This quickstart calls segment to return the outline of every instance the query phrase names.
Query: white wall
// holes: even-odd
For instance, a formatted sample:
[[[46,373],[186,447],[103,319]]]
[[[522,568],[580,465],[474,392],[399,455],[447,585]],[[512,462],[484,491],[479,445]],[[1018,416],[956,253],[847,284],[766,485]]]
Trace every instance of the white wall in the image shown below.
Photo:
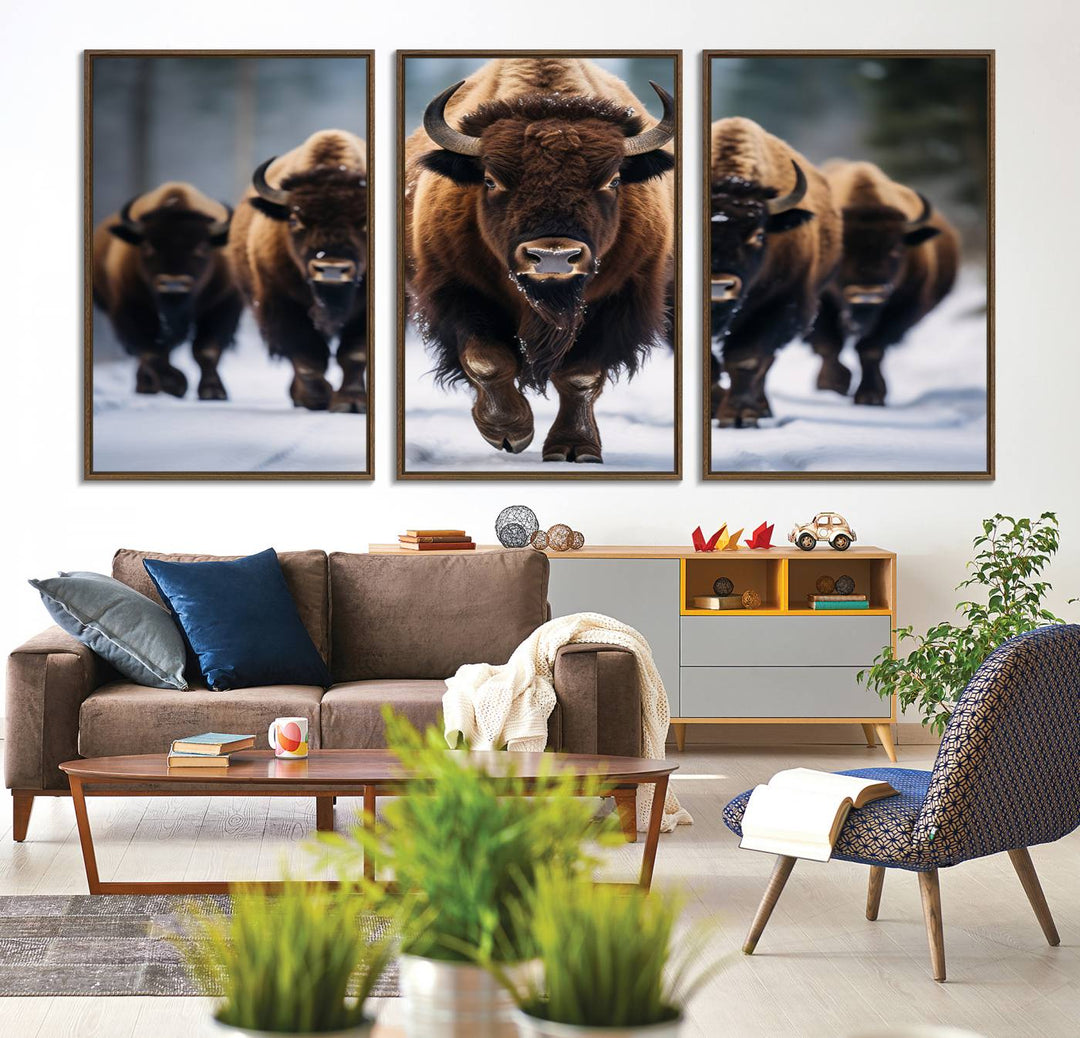
[[[0,178],[4,246],[0,251],[5,385],[0,393],[7,537],[0,565],[0,629],[9,648],[48,623],[26,579],[64,568],[106,569],[116,546],[228,553],[312,547],[358,551],[411,525],[460,525],[488,540],[496,513],[507,503],[528,502],[546,524],[564,519],[596,543],[683,543],[696,524],[777,522],[778,530],[822,507],[844,512],[864,539],[900,553],[900,620],[922,625],[948,612],[978,520],[998,510],[1022,514],[1058,509],[1064,532],[1054,605],[1064,610],[1065,592],[1080,594],[1080,495],[1076,451],[1080,353],[1078,335],[1080,208],[1074,195],[1080,156],[1080,8],[1066,0],[901,0],[879,5],[860,0],[738,2],[449,3],[432,0],[377,4],[264,0],[249,4],[192,0],[182,5],[121,2],[30,3],[5,0],[0,25]],[[704,483],[700,482],[699,130],[701,48],[997,48],[997,481],[992,483]],[[81,483],[82,232],[81,55],[82,48],[315,48],[342,46],[376,49],[377,160],[376,479],[373,484]],[[671,484],[402,483],[394,482],[395,56],[394,48],[684,48],[684,481]]]

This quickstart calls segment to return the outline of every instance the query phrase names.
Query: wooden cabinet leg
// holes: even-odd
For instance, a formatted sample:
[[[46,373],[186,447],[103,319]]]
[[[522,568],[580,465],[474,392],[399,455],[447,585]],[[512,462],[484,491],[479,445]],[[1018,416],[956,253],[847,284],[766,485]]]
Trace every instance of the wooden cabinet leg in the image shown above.
[[[769,919],[797,859],[792,857],[782,855],[777,857],[773,872],[742,947],[743,954],[753,954],[759,939]]]
[[[918,878],[931,959],[933,979],[938,982],[944,982],[946,977],[943,929],[938,871],[935,869],[918,873]]]
[[[672,725],[674,731],[677,749],[682,752],[685,748],[686,732],[687,725],[683,723],[676,723]]]
[[[877,921],[886,868],[877,866],[870,866],[870,871],[866,907],[866,918],[871,921]]]
[[[891,762],[897,762],[897,755],[892,733],[891,723],[877,723],[875,727],[876,732]]]
[[[1050,946],[1057,947],[1060,943],[1060,938],[1046,900],[1028,850],[1021,848],[1007,852],[1047,940]]]
[[[636,787],[629,789],[615,789],[613,795],[623,835],[627,843],[636,843],[638,837],[637,828]]]
[[[34,800],[34,794],[12,790],[13,804],[13,841],[22,843],[26,837]]]
[[[877,743],[875,732],[874,725],[870,723],[863,723],[861,726],[865,736],[867,747],[872,749],[876,747]]]
[[[327,796],[316,796],[316,826],[318,831],[324,831],[329,832],[334,830],[334,802],[335,798]]]

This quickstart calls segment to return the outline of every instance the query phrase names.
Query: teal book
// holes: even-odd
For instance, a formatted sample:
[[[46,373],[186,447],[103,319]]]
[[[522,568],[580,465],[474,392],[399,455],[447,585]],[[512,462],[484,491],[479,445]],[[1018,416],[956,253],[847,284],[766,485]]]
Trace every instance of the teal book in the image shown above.
[[[864,610],[869,608],[869,602],[865,600],[859,601],[817,601],[812,603],[812,608],[819,611],[840,610]]]
[[[208,756],[215,756],[253,747],[255,742],[255,735],[209,732],[172,741],[171,752],[175,754],[192,754]]]

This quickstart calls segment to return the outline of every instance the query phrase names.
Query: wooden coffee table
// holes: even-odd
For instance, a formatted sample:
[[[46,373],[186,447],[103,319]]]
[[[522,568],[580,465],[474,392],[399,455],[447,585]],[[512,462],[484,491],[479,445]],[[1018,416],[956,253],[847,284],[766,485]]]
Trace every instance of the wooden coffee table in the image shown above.
[[[228,768],[168,768],[165,754],[87,758],[60,764],[69,780],[90,894],[228,894],[230,881],[100,881],[85,798],[96,796],[198,796],[315,797],[317,826],[321,830],[333,830],[333,800],[339,796],[362,796],[365,825],[374,820],[378,795],[406,795],[409,783],[423,778],[386,750],[314,750],[305,761],[276,759],[271,750],[234,752]],[[638,884],[647,890],[651,884],[669,776],[679,766],[665,761],[610,756],[492,751],[474,751],[469,754],[493,775],[504,775],[511,765],[516,776],[530,785],[540,778],[542,766],[583,778],[600,774],[614,797],[626,837],[636,839],[636,790],[640,784],[653,784],[654,795]],[[374,879],[374,863],[365,857],[364,874]]]

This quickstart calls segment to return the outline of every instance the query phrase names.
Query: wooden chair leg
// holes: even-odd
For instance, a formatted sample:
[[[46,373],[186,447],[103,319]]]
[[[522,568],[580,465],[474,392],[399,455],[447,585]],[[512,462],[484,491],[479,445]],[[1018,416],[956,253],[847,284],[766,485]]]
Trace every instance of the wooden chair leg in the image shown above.
[[[876,732],[888,757],[891,762],[897,762],[897,755],[892,733],[891,723],[880,723],[875,725]]]
[[[767,887],[749,930],[742,949],[743,953],[748,955],[753,954],[759,939],[769,919],[797,859],[793,857],[779,855]]]
[[[685,749],[686,734],[686,724],[680,723],[676,723],[672,725],[675,737],[677,750],[682,751]]]
[[[938,871],[934,869],[917,873],[918,877],[931,960],[933,979],[938,982],[944,982],[946,978],[943,932]]]
[[[13,841],[22,843],[26,837],[34,800],[34,794],[12,790],[13,802]]]
[[[1047,940],[1050,946],[1057,947],[1060,943],[1060,938],[1046,900],[1028,850],[1021,848],[1007,852]]]
[[[623,836],[627,843],[636,843],[638,838],[637,825],[637,792],[635,787],[630,789],[616,789],[613,794],[617,813],[621,825]]]
[[[861,726],[864,732],[866,743],[868,748],[875,748],[877,744],[874,725],[871,723],[863,723]]]
[[[866,918],[871,921],[877,920],[886,868],[877,866],[870,866],[869,882],[866,905]]]

